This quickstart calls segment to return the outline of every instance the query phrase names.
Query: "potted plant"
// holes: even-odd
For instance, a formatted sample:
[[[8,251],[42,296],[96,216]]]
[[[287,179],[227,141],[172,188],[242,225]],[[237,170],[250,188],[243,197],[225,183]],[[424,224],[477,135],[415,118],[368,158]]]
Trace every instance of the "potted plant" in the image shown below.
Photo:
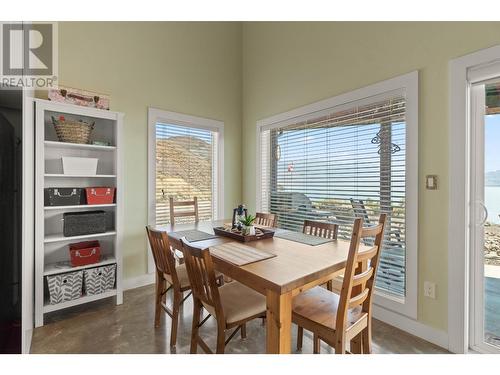
[[[245,235],[255,235],[255,227],[253,224],[254,220],[255,222],[256,217],[251,215],[248,215],[240,220],[240,221],[242,225],[242,234]]]

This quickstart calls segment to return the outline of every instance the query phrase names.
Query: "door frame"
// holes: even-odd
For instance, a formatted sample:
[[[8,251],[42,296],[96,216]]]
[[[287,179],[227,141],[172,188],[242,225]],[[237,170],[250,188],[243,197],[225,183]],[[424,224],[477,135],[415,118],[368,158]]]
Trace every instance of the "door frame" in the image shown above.
[[[469,349],[470,338],[469,334],[470,280],[471,274],[470,239],[470,227],[471,219],[470,214],[471,180],[470,176],[471,164],[470,150],[471,140],[471,84],[479,79],[475,73],[480,69],[482,73],[481,80],[488,79],[488,67],[500,64],[500,44],[493,47],[460,57],[450,61],[449,66],[449,85],[450,97],[449,108],[450,130],[449,143],[449,167],[450,171],[449,196],[448,261],[448,328],[449,350],[456,353],[467,353]],[[489,78],[494,78],[493,69]]]

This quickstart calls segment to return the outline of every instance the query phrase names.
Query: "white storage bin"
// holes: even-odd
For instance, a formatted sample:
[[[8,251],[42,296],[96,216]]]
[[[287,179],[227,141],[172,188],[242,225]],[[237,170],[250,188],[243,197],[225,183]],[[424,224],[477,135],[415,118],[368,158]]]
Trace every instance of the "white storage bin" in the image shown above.
[[[63,173],[67,175],[96,175],[97,171],[98,158],[69,157],[62,157]]]
[[[56,304],[77,299],[82,296],[83,276],[83,271],[76,271],[62,274],[47,276],[47,281],[50,298],[50,304]]]
[[[87,295],[94,295],[103,293],[109,290],[114,289],[115,282],[116,268],[116,264],[112,264],[104,266],[90,269],[84,270],[84,276],[85,290]]]

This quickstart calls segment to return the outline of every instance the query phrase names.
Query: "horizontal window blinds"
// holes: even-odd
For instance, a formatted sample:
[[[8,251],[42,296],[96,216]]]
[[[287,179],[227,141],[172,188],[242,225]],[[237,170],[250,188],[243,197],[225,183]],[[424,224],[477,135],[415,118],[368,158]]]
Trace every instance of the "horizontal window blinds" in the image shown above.
[[[170,223],[169,210],[169,197],[174,197],[174,201],[181,201],[192,200],[195,195],[198,199],[199,213],[199,220],[209,220],[216,216],[215,207],[217,207],[214,191],[216,180],[217,133],[207,130],[170,124],[156,123],[156,221],[158,225]],[[178,217],[175,222],[186,222],[193,221],[194,217]],[[176,212],[192,211],[192,207],[184,207],[180,206],[175,208]]]
[[[352,230],[352,224],[355,217],[363,217],[366,225],[377,223],[379,212],[388,213],[388,225],[376,285],[378,289],[397,296],[405,296],[405,200],[406,154],[405,95],[399,92],[390,98],[374,100],[371,104],[353,105],[349,108],[340,110],[333,109],[307,120],[283,126],[275,126],[261,131],[261,210],[277,214],[278,227],[300,231],[305,219],[330,222],[339,224],[339,237],[349,240]]]

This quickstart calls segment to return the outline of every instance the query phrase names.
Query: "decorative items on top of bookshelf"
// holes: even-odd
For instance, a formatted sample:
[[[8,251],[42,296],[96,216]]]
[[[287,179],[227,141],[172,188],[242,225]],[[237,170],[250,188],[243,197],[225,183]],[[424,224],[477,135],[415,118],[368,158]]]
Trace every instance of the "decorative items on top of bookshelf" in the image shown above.
[[[110,99],[109,95],[97,93],[95,92],[59,85],[59,87],[49,89],[48,98],[51,101],[66,103],[82,106],[95,108],[109,110],[110,106]]]

